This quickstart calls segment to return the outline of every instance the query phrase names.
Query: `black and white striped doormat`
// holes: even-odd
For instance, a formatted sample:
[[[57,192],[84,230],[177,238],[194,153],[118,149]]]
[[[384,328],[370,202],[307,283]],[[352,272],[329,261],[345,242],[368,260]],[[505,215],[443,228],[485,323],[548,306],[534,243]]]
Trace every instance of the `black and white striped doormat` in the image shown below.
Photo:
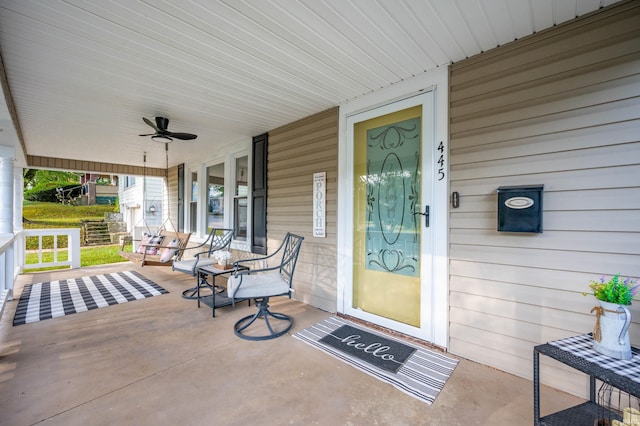
[[[397,345],[388,343],[397,339],[391,336],[384,336],[373,330],[366,329],[338,317],[331,317],[308,328],[295,333],[295,337],[368,374],[392,385],[402,391],[429,404],[433,402],[458,364],[458,360],[448,357],[441,353],[422,348],[403,341],[398,343],[402,346],[411,347],[409,351],[397,348]],[[370,359],[384,358],[391,362],[398,361],[400,365],[396,368],[387,367],[379,362]],[[371,357],[355,356],[353,351],[367,353]],[[342,344],[326,343],[334,339]]]
[[[135,271],[127,271],[115,273],[26,285],[19,300],[13,322],[14,326],[67,315],[168,293],[165,289]]]

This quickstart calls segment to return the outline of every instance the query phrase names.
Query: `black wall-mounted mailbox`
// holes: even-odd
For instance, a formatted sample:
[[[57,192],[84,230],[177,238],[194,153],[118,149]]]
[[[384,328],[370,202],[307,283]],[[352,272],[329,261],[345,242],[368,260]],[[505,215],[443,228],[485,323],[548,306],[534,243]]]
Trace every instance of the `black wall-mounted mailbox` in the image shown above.
[[[497,189],[498,195],[498,231],[507,232],[515,232],[542,233],[542,197],[543,185],[527,185],[523,186],[500,187]]]

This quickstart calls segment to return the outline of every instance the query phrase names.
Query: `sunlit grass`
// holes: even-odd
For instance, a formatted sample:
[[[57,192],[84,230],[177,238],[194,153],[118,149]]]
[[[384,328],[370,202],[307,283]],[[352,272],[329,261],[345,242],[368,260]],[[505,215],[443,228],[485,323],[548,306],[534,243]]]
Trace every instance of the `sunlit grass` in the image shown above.
[[[24,201],[23,206],[23,229],[74,228],[80,228],[82,224],[81,220],[103,220],[105,212],[111,212],[115,211],[114,206],[104,205],[80,206],[64,205],[59,203],[39,202]],[[27,250],[38,249],[38,237],[29,237],[26,241],[26,246]],[[42,238],[42,246],[46,249],[52,249],[54,246],[54,241],[52,236],[46,236]],[[57,240],[57,247],[62,248],[67,247],[67,236],[59,236]]]
[[[70,228],[81,228],[81,220],[103,220],[105,212],[112,212],[116,211],[114,207],[105,205],[81,206],[64,205],[57,203],[33,202],[25,201],[23,205],[23,229]],[[104,246],[95,246],[81,247],[80,258],[81,267],[115,263],[127,261],[118,254],[120,245],[106,245]],[[29,268],[29,265],[39,264],[38,252],[31,251],[26,254],[26,264],[24,268],[25,272],[31,272],[60,269],[68,269],[68,267],[57,266],[44,268]],[[42,237],[42,263],[54,262],[54,254],[52,250],[54,246],[54,238],[50,236]],[[55,244],[57,248],[57,261],[68,261],[68,253],[67,248],[68,239],[65,235],[57,237]],[[31,250],[37,249],[39,244],[39,237],[28,237],[26,241],[26,249]]]
[[[122,258],[118,253],[120,249],[120,245],[110,245],[104,246],[87,247],[81,248],[80,259],[81,267],[115,263],[127,261],[127,259]],[[30,264],[38,264],[38,252],[31,252],[26,254],[26,259],[25,272],[33,272],[58,269],[68,269],[67,265],[63,267],[59,266],[43,268],[32,268],[27,270]],[[42,254],[42,262],[54,262],[54,255],[52,251],[44,251]],[[57,261],[64,261],[68,260],[68,251],[66,250],[58,250]]]

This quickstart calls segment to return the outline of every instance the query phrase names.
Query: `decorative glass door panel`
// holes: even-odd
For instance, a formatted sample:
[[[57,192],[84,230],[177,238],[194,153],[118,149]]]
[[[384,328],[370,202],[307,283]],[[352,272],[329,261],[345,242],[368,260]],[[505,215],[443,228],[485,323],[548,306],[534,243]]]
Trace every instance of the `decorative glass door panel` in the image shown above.
[[[422,105],[355,123],[353,128],[354,156],[354,254],[352,300],[352,308],[417,327],[421,324],[421,240],[422,222],[421,209],[422,175],[421,153],[422,141]]]

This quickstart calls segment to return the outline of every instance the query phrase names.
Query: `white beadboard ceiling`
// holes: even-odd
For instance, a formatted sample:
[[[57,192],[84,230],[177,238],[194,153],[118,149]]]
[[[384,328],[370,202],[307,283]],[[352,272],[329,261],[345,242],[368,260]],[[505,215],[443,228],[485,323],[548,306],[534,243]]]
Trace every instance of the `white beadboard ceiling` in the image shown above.
[[[148,152],[148,166],[165,167],[164,146],[137,135],[153,130],[142,122],[142,117],[169,116],[169,131],[197,133],[196,141],[175,141],[169,146],[171,165],[206,157],[219,146],[243,140],[438,67],[447,65],[610,5],[614,0],[169,0],[0,0],[0,52],[27,154],[40,156],[124,164],[142,165],[143,152]],[[21,146],[6,105],[0,107],[0,146]],[[26,166],[19,147],[18,166]]]

